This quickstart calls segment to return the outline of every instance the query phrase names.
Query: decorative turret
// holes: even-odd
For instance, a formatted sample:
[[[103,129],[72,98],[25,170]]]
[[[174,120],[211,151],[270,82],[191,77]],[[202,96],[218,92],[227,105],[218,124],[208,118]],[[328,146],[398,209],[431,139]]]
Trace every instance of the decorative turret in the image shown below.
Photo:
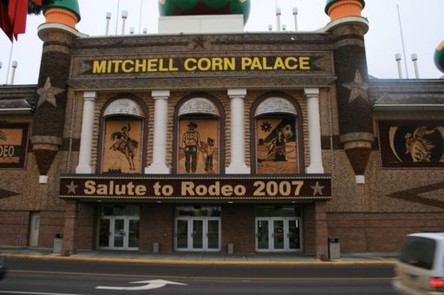
[[[33,151],[40,174],[40,183],[46,183],[48,172],[63,142],[64,125],[67,94],[67,87],[66,82],[69,78],[70,66],[70,51],[72,44],[74,38],[81,35],[74,27],[80,19],[79,8],[77,0],[56,0],[53,5],[47,8],[45,12],[46,22],[39,27],[38,35],[43,41],[43,50],[37,90],[39,97],[35,114],[31,140],[33,144]]]
[[[364,40],[364,36],[368,30],[368,23],[366,19],[361,16],[361,12],[365,5],[364,0],[328,0],[326,6],[325,10],[330,17],[331,21],[325,29],[333,34],[335,45],[335,66],[337,78],[337,97],[339,113],[340,140],[343,146],[355,173],[357,182],[363,183],[365,171],[374,140],[374,136],[372,120],[371,107],[367,91],[368,87],[368,76]]]
[[[327,5],[326,3],[325,11],[330,17],[332,21],[345,17],[356,16],[361,16],[362,11],[365,6],[364,0],[327,0]]]
[[[197,15],[209,15],[232,14],[242,14],[244,17],[244,23],[246,23],[248,19],[250,10],[250,0],[202,0],[198,1],[180,0],[159,0],[159,9],[161,17],[162,16]]]
[[[48,7],[44,13],[47,23],[54,23],[63,24],[73,28],[75,28],[75,26],[81,19],[80,15],[79,6],[77,0],[56,0],[52,5]]]

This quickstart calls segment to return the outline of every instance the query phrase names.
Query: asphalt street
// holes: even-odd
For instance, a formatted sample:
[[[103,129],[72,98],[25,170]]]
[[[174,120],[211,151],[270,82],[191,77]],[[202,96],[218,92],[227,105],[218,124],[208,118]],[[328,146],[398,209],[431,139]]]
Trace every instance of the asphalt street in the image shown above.
[[[358,264],[294,264],[202,264],[146,263],[136,262],[90,261],[58,259],[7,257],[8,277],[0,282],[0,294],[47,295],[94,295],[108,294],[112,295],[139,294],[218,294],[372,294],[395,294],[391,287],[390,280],[393,275],[392,266],[386,263]]]

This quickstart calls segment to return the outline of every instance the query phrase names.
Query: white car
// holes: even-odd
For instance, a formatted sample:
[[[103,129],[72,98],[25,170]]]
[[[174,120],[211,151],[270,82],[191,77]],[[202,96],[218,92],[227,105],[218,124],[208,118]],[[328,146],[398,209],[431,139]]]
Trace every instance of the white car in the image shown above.
[[[400,294],[417,295],[421,294],[434,295],[444,295],[444,232],[428,233],[424,233],[417,233],[408,235],[401,249],[398,261],[395,266],[395,276],[392,282],[394,289]]]

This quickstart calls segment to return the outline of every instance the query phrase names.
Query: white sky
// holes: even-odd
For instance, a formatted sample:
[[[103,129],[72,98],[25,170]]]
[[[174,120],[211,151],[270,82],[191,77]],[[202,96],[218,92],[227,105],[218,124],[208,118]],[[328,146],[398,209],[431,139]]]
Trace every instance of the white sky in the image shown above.
[[[369,74],[378,78],[398,78],[398,70],[394,54],[403,52],[397,6],[399,4],[409,78],[414,78],[414,68],[411,59],[411,53],[417,53],[420,78],[441,78],[444,74],[438,71],[433,61],[433,55],[437,46],[444,38],[444,27],[442,23],[444,8],[444,0],[367,0],[363,15],[370,21],[370,29],[365,37]],[[105,35],[106,27],[106,12],[111,12],[112,16],[110,23],[110,35],[121,34],[122,30],[121,11],[127,9],[126,35],[132,26],[136,34],[146,28],[149,34],[157,34],[158,8],[158,0],[78,0],[82,18],[76,29],[90,36]],[[276,29],[276,6],[282,10],[281,24],[286,26],[286,31],[294,31],[294,25],[293,8],[298,7],[298,31],[312,31],[322,28],[328,23],[329,19],[324,12],[326,0],[251,0],[251,8],[250,17],[244,31],[267,31],[270,24]],[[4,33],[0,31],[0,61],[3,65],[0,71],[0,84],[10,84],[12,71],[8,64],[13,60],[18,61],[18,67],[15,73],[14,84],[37,84],[41,55],[42,43],[37,35],[37,27],[44,22],[44,16],[28,16],[27,29],[26,34],[19,35],[19,39],[12,47],[12,59],[10,59],[11,43]],[[403,77],[406,78],[405,60],[402,60]],[[116,15],[119,2],[118,22],[116,26]]]

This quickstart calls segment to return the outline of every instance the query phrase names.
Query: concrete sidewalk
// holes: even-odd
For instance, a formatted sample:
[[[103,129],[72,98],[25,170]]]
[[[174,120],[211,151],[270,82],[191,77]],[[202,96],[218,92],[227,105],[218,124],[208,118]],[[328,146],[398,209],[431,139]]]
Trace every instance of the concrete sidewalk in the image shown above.
[[[189,264],[283,264],[287,265],[308,264],[316,264],[320,265],[331,264],[393,264],[397,256],[397,253],[363,253],[343,254],[337,259],[332,259],[324,261],[313,257],[298,253],[267,253],[245,254],[198,253],[182,253],[178,252],[174,253],[147,253],[124,251],[79,251],[78,253],[68,256],[58,254],[54,254],[52,249],[40,248],[18,248],[0,247],[0,254],[6,258],[11,257],[34,259],[61,259],[66,260],[122,262],[139,263]]]

